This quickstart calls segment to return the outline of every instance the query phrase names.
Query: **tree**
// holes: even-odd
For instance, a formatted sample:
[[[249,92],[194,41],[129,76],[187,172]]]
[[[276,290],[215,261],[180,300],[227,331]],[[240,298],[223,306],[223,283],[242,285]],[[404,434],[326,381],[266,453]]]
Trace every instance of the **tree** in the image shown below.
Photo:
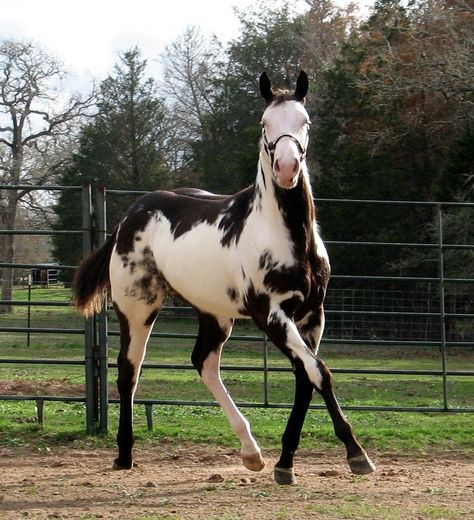
[[[92,97],[67,96],[57,90],[60,82],[66,75],[59,62],[31,44],[10,40],[3,40],[0,45],[0,182],[11,187],[0,194],[0,224],[3,229],[15,229],[18,206],[28,193],[28,189],[15,187],[20,185],[41,184],[56,178],[59,166],[67,159],[70,148],[70,138],[72,126],[90,109]],[[14,235],[2,235],[0,245],[3,252],[3,262],[10,263],[14,262]],[[5,267],[2,271],[2,300],[11,300],[13,277],[13,270]],[[0,312],[11,312],[11,305],[0,306]]]
[[[163,70],[163,78],[160,84],[160,91],[170,106],[172,123],[169,127],[171,131],[168,141],[170,145],[169,155],[173,156],[172,169],[178,176],[189,163],[192,153],[192,143],[201,139],[206,133],[206,116],[214,111],[214,96],[213,85],[218,72],[218,61],[222,52],[221,46],[215,37],[211,38],[205,37],[197,26],[190,26],[175,40],[168,45],[161,57],[161,62]]]
[[[155,189],[166,183],[166,169],[164,147],[166,132],[164,127],[165,119],[165,110],[163,102],[158,95],[155,80],[145,77],[147,62],[141,58],[141,52],[138,47],[120,54],[120,63],[115,66],[114,74],[105,79],[101,85],[98,104],[98,113],[93,123],[83,135],[89,141],[87,153],[92,155],[95,162],[91,163],[88,157],[84,156],[86,170],[96,171],[94,176],[109,187],[120,187],[126,189]]]
[[[464,135],[466,129],[473,123],[474,89],[472,82],[474,71],[473,32],[474,14],[463,0],[431,0],[417,3],[408,8],[403,7],[397,2],[380,2],[377,9],[367,23],[362,34],[364,44],[367,50],[355,82],[357,88],[371,106],[372,118],[371,128],[363,127],[355,128],[354,137],[367,143],[372,154],[377,155],[380,150],[394,150],[408,168],[418,198],[432,199],[437,190],[440,169],[446,162],[451,144]]]
[[[399,198],[433,200],[438,188],[441,172],[449,156],[449,148],[463,136],[472,123],[473,92],[469,82],[474,66],[472,55],[472,28],[473,14],[457,1],[447,3],[441,0],[413,4],[408,8],[398,1],[379,2],[371,16],[341,49],[341,53],[334,65],[323,77],[319,113],[324,131],[317,136],[321,139],[320,154],[328,157],[327,166],[347,196],[362,197],[365,185],[372,193],[378,189],[381,197],[395,192]]]
[[[167,119],[164,103],[158,95],[155,80],[146,77],[146,60],[141,59],[141,53],[138,47],[119,54],[119,62],[114,69],[114,73],[104,80],[100,86],[97,105],[97,113],[91,122],[83,127],[81,132],[79,150],[74,154],[71,166],[63,171],[62,184],[80,184],[91,183],[96,186],[105,186],[110,189],[146,190],[166,189],[171,183],[166,162]],[[64,193],[60,197],[55,210],[58,216],[57,227],[61,229],[80,229],[81,223],[80,203],[78,194],[76,204],[71,204],[71,194]],[[54,256],[63,263],[75,266],[81,258],[82,252],[79,244],[69,236],[55,236],[54,241]],[[134,197],[108,198],[108,228],[113,229]]]
[[[316,80],[320,78],[321,73],[332,65],[340,53],[342,47],[349,37],[357,28],[359,22],[356,4],[350,3],[344,8],[337,5],[331,0],[305,0],[309,9],[305,15],[304,46],[303,64],[306,72]]]
[[[241,31],[239,37],[228,45],[225,58],[213,84],[214,94],[213,111],[207,114],[205,119],[206,131],[201,140],[194,143],[193,156],[193,164],[200,173],[202,184],[206,189],[226,193],[235,192],[252,182],[256,176],[257,146],[260,131],[258,125],[263,106],[258,91],[258,78],[263,70],[267,70],[274,83],[292,89],[301,65],[303,25],[302,17],[293,12],[287,2],[259,2],[253,9],[243,12],[236,11],[241,25]]]
[[[304,15],[296,11],[295,4],[288,2],[261,1],[247,11],[236,11],[241,25],[240,36],[228,45],[225,59],[222,63],[213,85],[214,99],[211,111],[207,113],[205,121],[207,130],[202,139],[195,142],[193,155],[195,168],[199,171],[202,184],[211,191],[233,192],[252,182],[255,176],[257,145],[260,131],[257,124],[261,115],[262,104],[257,88],[258,78],[263,70],[267,71],[276,85],[292,89],[300,69],[304,68],[312,77],[312,87],[320,78],[321,72],[333,62],[355,22],[352,5],[345,9],[338,8],[329,0],[307,0],[308,10]],[[317,103],[316,90],[313,86],[309,107],[312,111]]]
[[[405,198],[393,189],[395,185],[400,191],[406,187],[393,172],[385,152],[375,158],[364,140],[354,135],[359,128],[369,129],[373,127],[372,105],[357,87],[356,81],[359,76],[361,67],[369,52],[357,27],[341,45],[340,53],[326,69],[322,70],[318,87],[313,138],[311,142],[313,156],[317,159],[320,173],[317,184],[317,196],[325,198],[344,198],[375,199],[393,198],[393,193],[397,193],[396,198]],[[325,237],[332,240],[358,240],[389,241],[396,237],[400,224],[400,218],[388,210],[380,214],[375,207],[349,207],[345,205],[336,205],[330,209],[330,218],[326,218],[326,207],[322,207],[320,213]],[[335,273],[355,272],[359,274],[384,274],[384,267],[375,263],[370,248],[350,249],[338,247],[331,251],[331,261]]]
[[[377,3],[369,19],[353,32],[331,67],[323,72],[319,90],[314,145],[314,152],[320,163],[319,195],[326,197],[433,200],[441,193],[455,198],[464,176],[453,170],[454,165],[460,166],[460,151],[464,151],[463,162],[466,167],[471,157],[468,151],[472,138],[472,91],[467,80],[472,67],[472,12],[461,2],[423,1],[407,5],[390,0]],[[367,240],[399,240],[416,242],[426,235],[432,216],[423,211],[399,212],[393,207],[377,217],[368,209],[356,214],[341,209],[332,212],[329,222],[329,237],[343,239],[340,229],[350,230],[352,236]],[[340,263],[341,271],[364,268],[366,273],[374,274],[378,266],[374,265],[369,251],[343,252],[333,256],[334,264]],[[386,260],[395,269],[399,269],[405,251],[399,251],[400,257]]]

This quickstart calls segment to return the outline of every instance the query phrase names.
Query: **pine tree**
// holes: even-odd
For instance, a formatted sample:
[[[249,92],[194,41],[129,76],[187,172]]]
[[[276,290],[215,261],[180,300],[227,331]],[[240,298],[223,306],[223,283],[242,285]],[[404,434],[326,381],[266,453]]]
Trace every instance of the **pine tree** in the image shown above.
[[[72,166],[63,173],[62,184],[104,186],[109,189],[150,190],[169,188],[170,180],[165,160],[166,132],[166,113],[163,101],[158,96],[155,81],[145,76],[147,62],[142,59],[138,47],[121,54],[113,74],[104,80],[100,87],[97,113],[89,124],[82,128],[79,150],[74,156]],[[57,229],[81,229],[81,214],[78,196],[65,191],[60,197],[55,209],[58,216]],[[76,265],[82,257],[80,241],[64,235],[54,237],[54,257],[63,264]],[[118,223],[126,209],[137,196],[107,198],[108,215],[107,224],[109,231]]]

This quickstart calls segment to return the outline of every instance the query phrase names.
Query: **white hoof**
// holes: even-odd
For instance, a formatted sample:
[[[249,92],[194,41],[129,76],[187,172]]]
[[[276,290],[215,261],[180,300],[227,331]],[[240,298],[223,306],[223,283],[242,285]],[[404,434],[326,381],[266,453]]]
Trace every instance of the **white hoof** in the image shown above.
[[[252,471],[261,471],[265,466],[265,462],[260,452],[250,454],[242,454],[242,461],[244,466],[248,469]]]

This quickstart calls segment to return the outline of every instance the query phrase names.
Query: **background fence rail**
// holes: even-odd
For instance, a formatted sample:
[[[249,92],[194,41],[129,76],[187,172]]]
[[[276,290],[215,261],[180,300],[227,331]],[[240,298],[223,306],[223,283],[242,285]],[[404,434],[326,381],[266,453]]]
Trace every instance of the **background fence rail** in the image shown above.
[[[368,240],[364,241],[329,239],[325,242],[331,254],[341,248],[370,248],[374,255],[387,250],[414,250],[431,256],[430,268],[418,275],[388,272],[369,274],[359,272],[341,273],[336,270],[332,277],[326,303],[327,330],[323,340],[323,350],[334,345],[363,345],[380,349],[394,347],[401,349],[425,348],[438,357],[438,368],[425,369],[361,368],[333,368],[333,373],[340,374],[385,376],[389,375],[433,377],[440,379],[441,406],[367,406],[354,404],[343,406],[351,410],[441,412],[474,412],[474,406],[458,406],[450,401],[449,382],[452,377],[474,380],[474,367],[453,370],[449,368],[448,358],[452,349],[474,349],[474,327],[463,326],[474,318],[474,291],[458,291],[451,287],[474,287],[474,278],[467,276],[447,276],[445,263],[447,251],[474,251],[474,243],[460,244],[446,243],[443,236],[443,212],[458,208],[469,208],[474,219],[474,204],[429,202],[322,199],[317,201],[324,215],[332,206],[357,205],[378,207],[395,206],[402,208],[430,208],[437,230],[436,242],[429,242]],[[79,396],[40,395],[42,396],[0,394],[0,400],[28,400],[37,402],[38,421],[42,422],[44,401],[84,402],[86,410],[86,428],[89,433],[108,430],[109,406],[118,402],[109,396],[110,372],[116,370],[116,363],[109,360],[109,343],[120,334],[108,320],[108,309],[106,305],[100,314],[77,326],[33,326],[29,320],[27,326],[10,323],[5,315],[0,325],[0,334],[7,335],[17,333],[51,335],[69,334],[83,337],[84,347],[83,360],[64,359],[0,357],[0,365],[54,365],[84,367],[84,394]],[[141,192],[99,189],[93,194],[91,186],[43,187],[22,186],[22,189],[50,192],[72,190],[81,194],[82,230],[66,230],[0,230],[0,234],[12,234],[17,236],[67,234],[77,236],[81,241],[84,256],[106,240],[107,201],[113,197],[138,196]],[[230,372],[262,372],[263,398],[260,402],[240,402],[241,407],[289,408],[290,402],[273,402],[269,385],[270,374],[291,372],[290,367],[272,366],[269,357],[269,346],[264,335],[235,333],[230,342],[259,344],[261,349],[260,364],[224,364],[222,370]],[[214,401],[171,399],[137,399],[138,403],[145,405],[148,424],[152,428],[152,407],[159,404],[215,406]],[[46,307],[57,308],[68,306],[70,302],[48,300],[38,301],[0,300],[0,305],[8,303],[16,307]],[[162,310],[169,319],[193,320],[190,308],[173,303]],[[144,370],[195,370],[190,363],[150,363],[144,363]],[[0,257],[0,269],[7,268],[16,270],[49,269],[50,263],[19,263],[5,262]],[[161,332],[157,330],[151,337],[166,340],[186,339],[191,345],[196,337],[194,333]],[[54,265],[60,271],[72,271],[75,265]],[[0,185],[0,190],[13,188]]]

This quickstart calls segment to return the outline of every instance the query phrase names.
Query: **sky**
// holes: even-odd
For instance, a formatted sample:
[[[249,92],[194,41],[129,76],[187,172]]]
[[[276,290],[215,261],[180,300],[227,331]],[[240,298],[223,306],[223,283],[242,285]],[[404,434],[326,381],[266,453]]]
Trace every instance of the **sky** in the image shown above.
[[[168,44],[174,40],[190,25],[199,26],[204,34],[215,34],[221,42],[225,42],[239,35],[239,24],[233,7],[244,10],[255,4],[257,0],[30,0],[0,0],[0,39],[12,38],[37,43],[49,54],[60,60],[71,75],[69,86],[72,90],[86,90],[94,78],[98,83],[112,72],[114,64],[118,62],[118,54],[135,46],[140,48],[149,66],[148,73],[153,76],[159,74],[158,58]],[[339,0],[343,5],[347,0]]]
[[[200,26],[204,34],[214,34],[223,42],[238,36],[239,25],[232,6],[244,9],[255,3],[255,0],[83,0],[79,2],[68,0],[0,0],[0,39],[11,38],[39,43],[47,52],[61,61],[66,69],[79,79],[87,78],[104,79],[112,70],[119,53],[138,45],[151,67],[157,66],[157,59],[167,44],[174,40],[190,25]]]

